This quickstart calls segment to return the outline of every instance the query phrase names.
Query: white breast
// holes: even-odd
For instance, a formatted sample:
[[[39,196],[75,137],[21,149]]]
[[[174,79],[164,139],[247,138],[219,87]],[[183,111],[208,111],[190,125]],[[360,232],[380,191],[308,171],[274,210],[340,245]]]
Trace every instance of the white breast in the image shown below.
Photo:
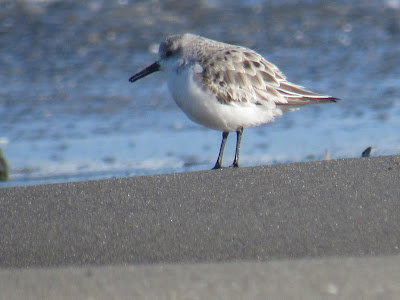
[[[271,110],[271,106],[267,107],[251,103],[233,102],[229,104],[221,104],[210,90],[203,88],[201,83],[198,82],[198,78],[203,68],[197,64],[179,68],[178,70],[172,69],[167,70],[168,85],[174,99],[177,104],[191,120],[204,126],[221,131],[235,131],[239,128],[253,126],[272,121],[274,117],[282,114],[281,110],[275,107]]]

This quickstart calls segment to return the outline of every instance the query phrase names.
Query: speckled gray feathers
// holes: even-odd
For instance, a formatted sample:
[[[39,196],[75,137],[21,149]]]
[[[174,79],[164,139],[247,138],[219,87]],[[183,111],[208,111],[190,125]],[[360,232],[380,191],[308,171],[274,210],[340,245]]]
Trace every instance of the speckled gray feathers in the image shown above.
[[[300,106],[313,103],[326,102],[335,102],[337,98],[312,92],[298,85],[288,82],[284,74],[273,64],[264,59],[261,55],[249,49],[243,47],[222,43],[198,36],[190,34],[183,35],[175,35],[168,38],[161,44],[160,49],[161,57],[165,58],[179,53],[183,56],[186,64],[193,64],[197,63],[201,66],[203,70],[199,75],[198,80],[202,83],[204,88],[213,92],[220,103],[227,104],[234,102],[249,102],[262,105],[265,102],[273,102],[278,105]],[[186,46],[190,43],[190,47]]]

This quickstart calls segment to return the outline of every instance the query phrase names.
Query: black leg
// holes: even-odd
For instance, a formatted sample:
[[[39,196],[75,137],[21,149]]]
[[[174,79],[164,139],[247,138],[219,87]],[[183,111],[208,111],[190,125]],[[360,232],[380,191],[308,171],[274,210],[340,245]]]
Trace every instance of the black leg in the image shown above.
[[[213,169],[218,169],[222,168],[222,159],[225,146],[227,138],[229,134],[229,132],[223,132],[222,136],[222,140],[220,149],[218,158],[216,163]]]
[[[239,167],[239,159],[240,147],[242,134],[244,129],[241,127],[236,131],[237,133],[237,139],[235,155],[234,161],[232,165],[232,167]]]

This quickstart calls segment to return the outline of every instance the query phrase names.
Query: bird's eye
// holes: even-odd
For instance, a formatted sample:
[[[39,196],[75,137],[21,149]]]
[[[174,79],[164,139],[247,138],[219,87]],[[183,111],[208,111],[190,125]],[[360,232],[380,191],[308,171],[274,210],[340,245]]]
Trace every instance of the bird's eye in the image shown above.
[[[171,50],[167,50],[169,51],[166,51],[166,57],[169,57],[173,55],[171,54],[173,54]]]

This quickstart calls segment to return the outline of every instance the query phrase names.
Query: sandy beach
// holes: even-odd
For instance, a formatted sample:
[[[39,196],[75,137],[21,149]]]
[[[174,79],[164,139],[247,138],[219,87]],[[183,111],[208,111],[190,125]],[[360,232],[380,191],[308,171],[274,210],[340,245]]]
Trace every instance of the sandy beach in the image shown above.
[[[51,294],[63,298],[107,295],[107,287],[115,291],[111,294],[117,298],[133,294],[149,299],[158,295],[167,300],[175,295],[180,298],[229,296],[235,290],[235,296],[266,297],[271,292],[276,296],[299,295],[304,298],[317,298],[326,293],[351,297],[362,287],[365,296],[377,295],[376,287],[380,285],[379,296],[400,295],[400,291],[393,280],[400,277],[399,259],[400,229],[400,156],[382,156],[380,157],[348,159],[205,171],[9,188],[0,189],[0,232],[2,237],[0,241],[0,296],[9,298],[16,286],[22,286],[21,295],[31,295],[38,298]],[[290,290],[282,288],[286,279],[294,284]],[[63,285],[50,285],[49,277]],[[145,283],[156,282],[157,288],[150,288]],[[129,278],[138,278],[134,285]]]

